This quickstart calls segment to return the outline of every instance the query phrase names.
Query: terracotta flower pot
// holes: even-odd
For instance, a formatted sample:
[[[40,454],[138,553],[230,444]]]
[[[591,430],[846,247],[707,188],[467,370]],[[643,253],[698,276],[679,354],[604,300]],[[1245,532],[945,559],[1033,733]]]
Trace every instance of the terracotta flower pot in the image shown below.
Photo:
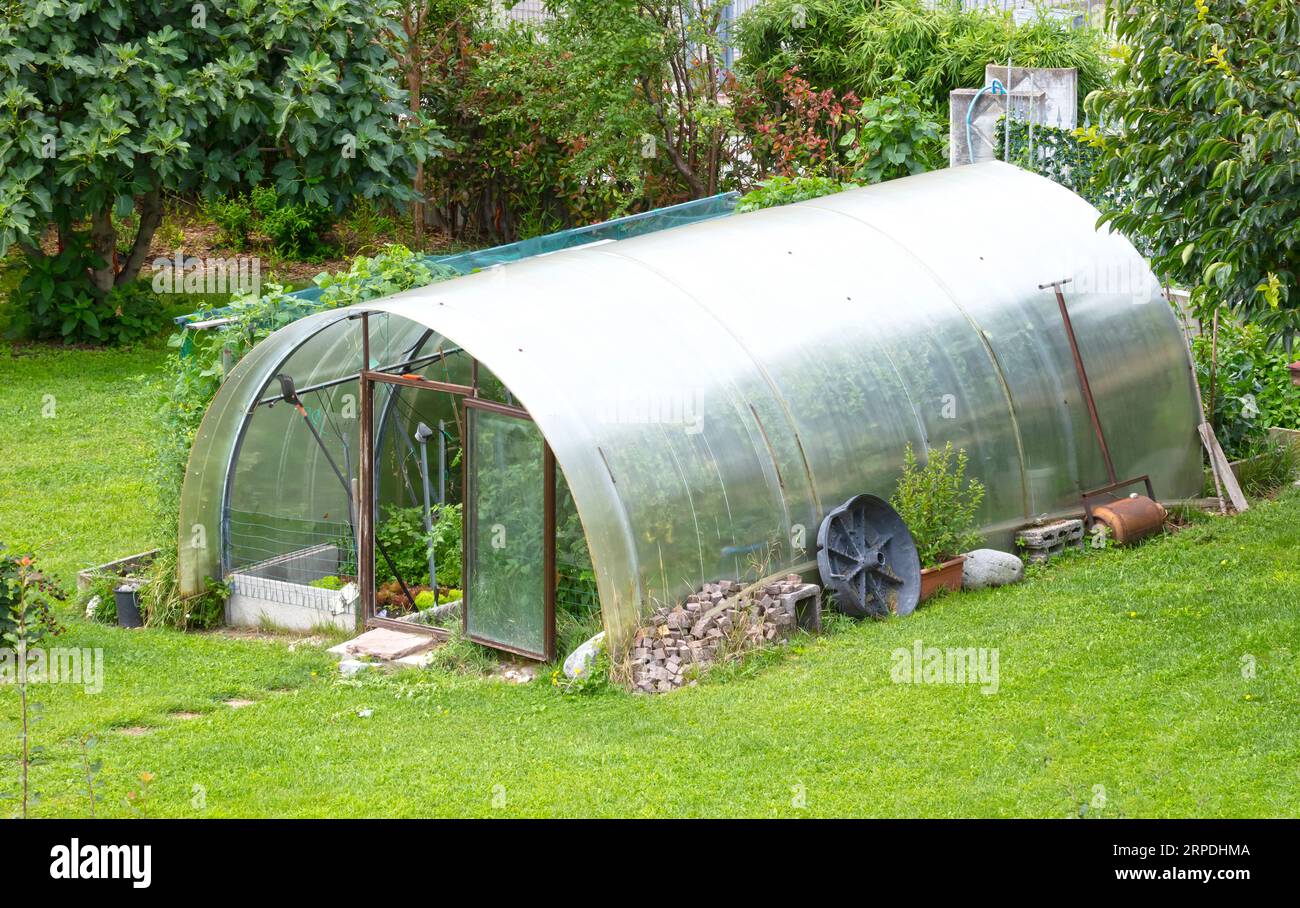
[[[965,556],[961,555],[936,567],[924,569],[921,573],[921,583],[920,600],[924,601],[930,598],[941,590],[959,591],[961,589]]]

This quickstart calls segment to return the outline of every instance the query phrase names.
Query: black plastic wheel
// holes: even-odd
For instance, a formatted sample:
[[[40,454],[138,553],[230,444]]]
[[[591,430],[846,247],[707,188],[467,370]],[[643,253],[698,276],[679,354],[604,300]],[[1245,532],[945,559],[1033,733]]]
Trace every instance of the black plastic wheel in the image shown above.
[[[872,495],[862,493],[827,514],[818,531],[817,556],[819,571],[824,584],[834,590],[836,607],[849,616],[882,618],[913,613],[918,603],[920,590],[920,564],[914,541],[906,525],[898,514],[886,501]]]

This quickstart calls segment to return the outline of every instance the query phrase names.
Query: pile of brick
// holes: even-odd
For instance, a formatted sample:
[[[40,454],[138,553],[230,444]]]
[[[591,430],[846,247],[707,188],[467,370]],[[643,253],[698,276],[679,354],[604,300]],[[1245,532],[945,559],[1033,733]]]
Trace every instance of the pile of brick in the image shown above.
[[[700,592],[689,596],[684,604],[659,609],[650,615],[647,623],[636,631],[629,657],[633,690],[639,693],[664,693],[682,686],[718,660],[756,647],[786,640],[800,628],[820,629],[821,589],[814,584],[805,584],[796,573],[782,579],[746,586],[732,580],[706,584]]]

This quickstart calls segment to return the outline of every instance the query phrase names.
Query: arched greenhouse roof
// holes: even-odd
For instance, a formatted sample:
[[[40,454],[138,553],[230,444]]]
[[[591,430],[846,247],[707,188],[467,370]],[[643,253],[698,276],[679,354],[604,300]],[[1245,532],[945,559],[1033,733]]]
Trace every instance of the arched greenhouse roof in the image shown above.
[[[908,444],[919,450],[951,442],[969,452],[969,473],[988,487],[980,518],[992,544],[1007,547],[1013,529],[1038,516],[1077,512],[1080,492],[1105,482],[1105,469],[1084,407],[1054,294],[1041,285],[1064,279],[1070,312],[1118,472],[1151,475],[1157,496],[1168,501],[1197,493],[1201,472],[1193,381],[1181,329],[1142,258],[1123,237],[1095,226],[1099,214],[1079,197],[1054,183],[999,162],[943,170],[778,208],[541,256],[295,322],[260,345],[233,370],[205,420],[193,452],[182,503],[181,578],[189,591],[222,568],[221,546],[186,546],[196,524],[221,538],[231,479],[243,457],[273,471],[281,432],[245,437],[247,417],[289,357],[301,363],[299,386],[356,372],[359,354],[355,313],[371,312],[373,367],[441,347],[460,348],[492,372],[534,419],[563,472],[585,530],[606,628],[617,637],[650,605],[673,600],[713,578],[811,567],[817,527],[826,511],[861,491],[889,497]]]

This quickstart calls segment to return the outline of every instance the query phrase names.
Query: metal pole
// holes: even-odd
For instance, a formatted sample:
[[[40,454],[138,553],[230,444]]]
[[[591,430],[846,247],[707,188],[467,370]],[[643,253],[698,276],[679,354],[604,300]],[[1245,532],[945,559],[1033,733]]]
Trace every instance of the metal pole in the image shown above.
[[[417,425],[415,437],[420,446],[420,459],[423,494],[424,519],[427,537],[429,537],[427,554],[430,578],[430,585],[434,592],[435,606],[437,601],[436,557],[432,542],[432,525],[430,483],[428,471],[427,442],[431,431],[427,425],[422,422]]]
[[[367,621],[375,615],[374,522],[373,503],[375,499],[373,447],[373,383],[369,380],[367,372],[370,367],[370,347],[368,313],[361,316],[362,348],[362,360],[359,375],[359,465],[360,493],[357,510],[358,522],[358,581],[361,597],[361,606],[358,618],[359,630],[364,631]]]
[[[1004,138],[1005,142],[1004,161],[1011,164],[1011,136],[1013,100],[1012,91],[1012,57],[1009,55],[1007,64],[1006,81],[1004,86],[1006,94],[1006,110],[1004,126]]]
[[[1100,421],[1095,401],[1080,353],[1062,290],[1062,285],[1072,280],[1066,279],[1045,284],[1039,285],[1039,289],[1053,288],[1055,293],[1067,336],[1082,393],[1096,437],[1100,447],[1106,469],[1109,482],[1113,485],[1117,482],[1116,472]]]
[[[438,499],[440,505],[445,505],[446,501],[446,443],[445,420],[440,419],[438,424],[439,454]]]

